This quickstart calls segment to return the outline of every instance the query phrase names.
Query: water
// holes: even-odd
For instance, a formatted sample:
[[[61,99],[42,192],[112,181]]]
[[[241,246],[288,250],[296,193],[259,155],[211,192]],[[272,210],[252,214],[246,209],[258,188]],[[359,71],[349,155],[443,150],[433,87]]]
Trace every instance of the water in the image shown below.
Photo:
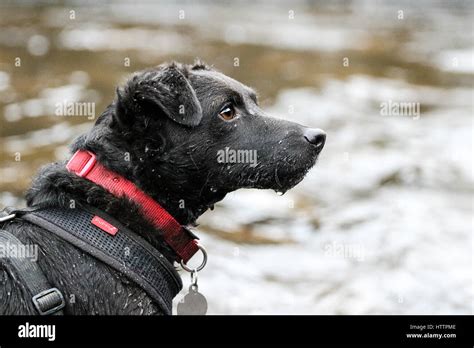
[[[214,3],[167,2],[139,4],[124,1],[113,6],[77,5],[14,7],[1,4],[0,17],[1,203],[21,205],[23,193],[36,169],[42,164],[67,157],[67,143],[86,130],[114,97],[115,86],[136,70],[172,59],[188,62],[199,56],[221,71],[257,89],[261,103],[268,113],[327,131],[327,143],[316,166],[298,186],[281,197],[272,191],[244,190],[233,193],[200,218],[199,235],[208,252],[210,261],[199,277],[199,289],[208,299],[210,314],[256,314],[391,314],[468,314],[473,309],[472,232],[473,199],[472,166],[473,57],[472,3],[462,1],[449,3],[417,2],[385,3],[361,1],[333,4],[282,1],[267,3],[251,2]],[[84,101],[95,103],[94,116],[56,116],[58,103]],[[398,115],[394,107],[402,103],[414,103],[410,115]],[[190,279],[184,274],[185,290]]]

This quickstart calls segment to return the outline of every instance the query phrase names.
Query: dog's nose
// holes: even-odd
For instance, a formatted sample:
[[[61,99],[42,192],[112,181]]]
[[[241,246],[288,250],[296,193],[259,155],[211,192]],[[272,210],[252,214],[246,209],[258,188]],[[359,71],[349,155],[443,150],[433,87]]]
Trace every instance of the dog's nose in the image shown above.
[[[322,150],[325,144],[326,138],[326,134],[323,130],[316,128],[309,128],[304,131],[304,136],[306,140],[314,146],[315,146],[318,153]]]

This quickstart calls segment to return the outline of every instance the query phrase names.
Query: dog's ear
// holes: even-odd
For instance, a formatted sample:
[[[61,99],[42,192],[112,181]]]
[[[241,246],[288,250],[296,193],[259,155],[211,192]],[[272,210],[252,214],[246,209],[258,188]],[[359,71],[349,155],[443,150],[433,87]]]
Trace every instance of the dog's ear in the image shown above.
[[[118,122],[122,125],[129,125],[134,122],[136,117],[141,114],[152,115],[159,113],[163,113],[172,120],[180,124],[192,127],[198,125],[202,118],[202,109],[194,90],[187,79],[175,64],[164,66],[157,69],[140,73],[132,78],[125,86],[122,90],[117,89],[117,97],[115,115]]]

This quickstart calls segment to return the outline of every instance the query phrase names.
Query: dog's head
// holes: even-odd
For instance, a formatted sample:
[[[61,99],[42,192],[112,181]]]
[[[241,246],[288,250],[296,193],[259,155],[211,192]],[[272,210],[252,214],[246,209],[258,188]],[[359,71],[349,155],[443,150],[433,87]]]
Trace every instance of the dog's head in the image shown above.
[[[96,135],[100,134],[122,151],[130,154],[128,163],[122,163],[123,168],[129,168],[127,175],[152,196],[160,196],[186,203],[198,199],[209,206],[223,198],[225,194],[240,188],[261,188],[284,192],[300,182],[314,164],[325,143],[325,133],[321,130],[308,128],[295,123],[270,117],[259,108],[255,91],[241,83],[202,64],[196,64],[192,66],[172,63],[138,73],[130,79],[123,88],[117,90],[116,101],[96,124]],[[89,142],[88,148],[95,151],[93,142]],[[117,153],[106,149],[98,152]],[[118,167],[117,162],[109,158]]]

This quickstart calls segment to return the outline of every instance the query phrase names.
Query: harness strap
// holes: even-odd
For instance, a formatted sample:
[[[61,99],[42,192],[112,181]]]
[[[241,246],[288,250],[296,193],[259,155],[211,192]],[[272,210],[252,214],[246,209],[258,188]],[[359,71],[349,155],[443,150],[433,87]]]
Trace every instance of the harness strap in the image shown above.
[[[182,281],[172,264],[157,250],[142,238],[131,231],[116,220],[101,211],[88,206],[77,207],[73,209],[50,207],[42,208],[18,214],[23,219],[41,227],[53,233],[123,274],[136,283],[155,301],[166,314],[172,314],[172,300],[182,288]]]
[[[8,255],[4,258],[0,258],[0,260],[6,260],[14,270],[16,276],[19,277],[32,296],[32,301],[36,309],[40,315],[47,315],[52,314],[59,315],[63,314],[62,308],[65,308],[65,301],[61,292],[56,288],[51,286],[42,271],[34,261],[24,255]],[[24,244],[12,234],[6,230],[0,229],[0,244],[5,252],[13,248],[17,248],[17,250],[24,249]]]

